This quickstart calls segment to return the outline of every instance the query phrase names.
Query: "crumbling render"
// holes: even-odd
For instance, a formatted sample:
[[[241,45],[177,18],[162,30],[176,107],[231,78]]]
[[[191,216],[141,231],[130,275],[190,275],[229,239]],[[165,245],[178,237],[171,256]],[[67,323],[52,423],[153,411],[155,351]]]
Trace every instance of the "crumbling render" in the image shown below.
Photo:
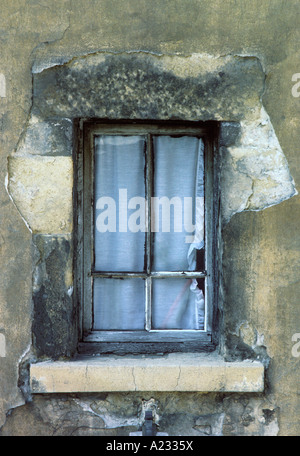
[[[226,222],[236,213],[246,210],[261,210],[286,200],[297,194],[294,183],[289,171],[288,165],[268,115],[262,105],[258,114],[253,119],[251,115],[241,121],[241,132],[239,143],[230,146],[223,152],[224,164],[222,168],[223,217]]]
[[[16,151],[9,159],[9,168],[7,189],[24,219],[34,232],[52,234],[71,232],[72,206],[72,118],[87,117],[114,119],[173,119],[199,121],[218,120],[225,126],[234,122],[240,124],[240,133],[233,144],[230,139],[220,147],[220,171],[221,203],[223,220],[226,224],[234,214],[246,210],[260,210],[279,203],[297,194],[286,160],[269,117],[262,104],[261,99],[264,90],[265,76],[260,62],[255,57],[228,56],[224,57],[194,54],[188,57],[155,55],[141,52],[130,52],[122,54],[96,53],[35,73],[33,103],[29,122]]]
[[[297,192],[287,161],[279,143],[270,119],[262,103],[266,75],[257,57],[237,56],[213,56],[202,54],[164,56],[139,51],[113,54],[101,52],[73,59],[63,64],[49,66],[40,62],[33,75],[33,100],[28,122],[15,151],[8,159],[8,171],[6,179],[6,190],[34,238],[54,252],[54,244],[62,246],[64,237],[68,240],[73,228],[73,148],[72,125],[74,119],[83,118],[142,120],[220,121],[220,145],[217,157],[219,173],[221,220],[223,225],[229,222],[234,214],[244,211],[259,211],[293,197]],[[72,281],[68,280],[57,293],[64,298],[68,319],[74,310],[68,308]],[[199,419],[195,426],[200,426],[204,433],[210,432],[211,424]],[[69,252],[65,249],[65,264],[69,266]],[[277,432],[277,421],[273,430],[269,427],[267,432]],[[40,277],[40,283],[47,282],[47,277]],[[222,428],[224,417],[222,413],[220,420]]]

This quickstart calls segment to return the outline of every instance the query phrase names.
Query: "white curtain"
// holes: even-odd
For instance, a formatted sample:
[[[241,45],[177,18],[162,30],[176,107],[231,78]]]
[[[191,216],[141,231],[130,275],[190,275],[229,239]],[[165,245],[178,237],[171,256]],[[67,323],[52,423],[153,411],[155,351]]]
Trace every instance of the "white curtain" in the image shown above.
[[[175,226],[174,214],[179,215],[171,210],[171,232],[163,232],[163,226],[159,227],[159,231],[154,233],[154,271],[180,271],[195,270],[197,250],[202,249],[204,245],[203,235],[204,231],[204,152],[203,141],[195,137],[184,137],[156,136],[154,140],[154,196],[161,197],[167,196],[170,202],[175,197],[174,203],[182,201],[182,214],[181,225],[175,233]],[[198,288],[196,280],[169,278],[171,279],[153,279],[152,321],[153,327],[157,329],[203,329],[204,321],[204,300],[203,291]],[[185,198],[192,198],[192,207],[187,207]],[[191,223],[196,226],[194,234],[190,232]],[[185,217],[190,222],[184,227]],[[154,215],[157,220],[157,214]]]
[[[145,154],[146,138],[142,136],[98,136],[95,141],[95,269],[100,271],[143,272],[145,264],[145,204]],[[197,251],[204,248],[204,170],[203,143],[201,139],[185,136],[179,137],[157,136],[153,138],[154,160],[154,198],[152,202],[153,259],[152,270],[157,271],[195,271]],[[145,307],[144,279],[110,279],[96,278],[94,282],[94,329],[108,329],[133,330],[144,329]],[[204,301],[203,290],[198,287],[196,280],[172,278],[166,279],[152,279],[152,328],[157,329],[203,329],[204,321]]]
[[[105,271],[118,271],[141,272],[144,268],[144,257],[145,231],[133,232],[129,230],[127,222],[133,210],[127,210],[128,201],[134,197],[141,197],[145,200],[145,179],[144,175],[145,163],[145,143],[146,139],[142,136],[98,136],[95,140],[95,175],[94,204],[96,208],[95,221],[96,225],[95,234],[95,269]]]
[[[144,330],[145,301],[144,280],[132,278],[128,279],[95,278],[94,283],[94,329],[99,330]]]

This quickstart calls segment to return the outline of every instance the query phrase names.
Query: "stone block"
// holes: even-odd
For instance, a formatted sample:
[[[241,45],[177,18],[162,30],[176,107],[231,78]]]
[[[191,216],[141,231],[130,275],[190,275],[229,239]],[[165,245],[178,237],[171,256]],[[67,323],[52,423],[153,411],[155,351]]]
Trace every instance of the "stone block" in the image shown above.
[[[261,392],[264,388],[264,366],[258,362],[237,362],[227,363],[220,357],[214,354],[206,355],[194,354],[176,354],[159,357],[119,357],[101,356],[97,358],[87,360],[43,362],[31,365],[31,383],[33,393],[88,392],[137,391],[180,391],[211,392]]]
[[[33,233],[55,234],[72,233],[73,217],[72,208],[73,176],[73,165],[72,158],[63,156],[55,157],[42,156],[22,157],[15,157],[13,156],[8,158],[8,191],[23,218],[27,223]]]
[[[77,344],[77,336],[76,311],[73,299],[72,248],[71,237],[59,236],[34,235],[33,240],[35,248],[34,260],[35,264],[33,276],[33,292],[34,314],[32,330],[33,330],[33,342],[38,356],[45,355],[55,359],[61,356],[69,356],[73,354]]]

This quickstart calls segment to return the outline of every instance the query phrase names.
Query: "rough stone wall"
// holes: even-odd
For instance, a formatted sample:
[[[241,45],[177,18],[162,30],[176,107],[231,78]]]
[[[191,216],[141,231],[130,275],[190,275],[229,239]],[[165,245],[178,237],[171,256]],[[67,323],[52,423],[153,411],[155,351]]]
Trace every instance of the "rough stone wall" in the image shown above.
[[[163,393],[155,394],[146,392],[142,394],[132,393],[122,394],[118,393],[112,394],[103,393],[95,395],[83,396],[70,395],[66,396],[38,396],[25,407],[19,407],[11,411],[6,423],[2,430],[1,435],[32,435],[34,429],[34,434],[45,436],[125,436],[140,429],[143,422],[145,408],[151,409],[159,430],[166,432],[171,436],[270,436],[278,434],[278,409],[270,400],[261,396],[251,397],[234,394],[229,395],[215,394],[177,393]]]
[[[161,430],[172,435],[298,435],[300,410],[298,389],[299,361],[292,350],[294,334],[299,333],[298,278],[299,253],[297,213],[299,198],[295,196],[299,174],[298,150],[299,138],[299,99],[292,95],[292,76],[299,71],[299,5],[297,1],[270,0],[264,1],[192,1],[187,4],[176,0],[148,2],[134,0],[129,2],[94,0],[86,8],[80,0],[2,2],[0,25],[0,107],[1,151],[0,180],[2,184],[1,203],[0,247],[2,271],[0,282],[1,383],[0,388],[0,435],[126,435],[140,425],[144,403],[152,400]],[[61,312],[71,315],[72,276],[70,267],[72,220],[70,211],[72,172],[70,149],[72,138],[70,119],[79,115],[128,117],[141,118],[166,118],[172,106],[174,116],[239,122],[241,127],[237,142],[221,144],[223,195],[222,295],[223,347],[227,359],[260,357],[266,364],[266,391],[261,395],[163,393],[35,396],[28,389],[27,364],[32,352],[32,330],[35,340],[40,328],[31,323],[37,321],[35,299],[39,302],[47,289],[46,307],[48,315],[43,316],[45,343],[40,348],[43,353],[52,324],[46,324],[49,315],[57,316],[51,304],[59,300]],[[103,100],[101,90],[96,91],[98,111],[90,104],[84,104],[86,81],[100,84],[109,68],[119,84],[125,84],[119,62],[126,71],[131,60],[143,63],[144,81],[156,80],[155,87],[173,94],[177,88],[178,100],[168,100],[169,105],[156,103],[140,91],[140,109],[130,105],[130,85],[126,84],[129,96],[123,102],[109,107]],[[59,347],[69,343],[61,339],[69,317],[57,322],[61,332],[53,337]],[[59,89],[69,84],[69,96],[73,88],[78,91],[72,98],[58,98]],[[228,78],[222,84],[222,74],[229,75],[233,87],[228,88]],[[58,281],[62,292],[58,298],[53,283]],[[184,85],[188,80],[190,97],[185,98]],[[236,103],[224,103],[234,92]],[[195,95],[203,101],[196,108]],[[95,78],[95,67],[102,79]],[[60,268],[64,269],[64,277],[59,277]],[[86,69],[87,80],[80,79]],[[48,214],[43,214],[45,200]],[[146,102],[148,112],[141,109]],[[246,62],[246,67],[235,63]]]

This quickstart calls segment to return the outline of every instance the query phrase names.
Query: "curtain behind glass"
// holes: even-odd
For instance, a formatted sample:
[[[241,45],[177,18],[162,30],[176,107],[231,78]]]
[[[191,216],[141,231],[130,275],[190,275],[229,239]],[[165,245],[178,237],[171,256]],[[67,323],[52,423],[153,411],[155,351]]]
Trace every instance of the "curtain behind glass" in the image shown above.
[[[185,271],[195,269],[196,265],[195,261],[194,248],[200,249],[204,247],[203,237],[204,219],[203,205],[204,195],[204,172],[203,143],[201,139],[185,136],[181,137],[159,136],[153,138],[154,146],[154,195],[156,203],[163,202],[152,206],[152,226],[159,232],[154,232],[154,255],[153,270],[158,271]],[[163,219],[167,222],[167,216],[170,215],[169,232],[167,223],[163,227]],[[198,209],[196,213],[196,196]],[[195,224],[196,228],[197,238],[195,238]]]
[[[140,197],[145,201],[145,182],[144,178],[145,158],[145,138],[141,136],[106,136],[99,136],[95,138],[95,224],[95,269],[106,271],[121,271],[140,272],[144,270],[145,226],[140,227],[144,231],[133,232],[128,229],[128,223],[136,208],[127,209],[128,201],[134,197]]]
[[[135,197],[145,200],[145,158],[144,154],[146,138],[141,136],[111,136],[96,136],[95,146],[95,269],[104,271],[133,272],[140,272],[144,270],[145,238],[145,227],[140,216],[140,229],[130,230],[130,217],[137,213],[138,206],[140,215],[145,209],[142,205],[127,207],[129,201]],[[163,212],[153,211],[152,229],[159,231],[154,233],[153,254],[153,270],[160,271],[196,270],[196,252],[204,247],[204,172],[203,143],[201,139],[186,136],[180,137],[161,136],[153,138],[154,154],[154,197],[164,198],[167,203],[172,201],[177,205],[174,213],[174,208],[166,206],[170,216],[170,229],[162,233]],[[140,279],[94,279],[94,329],[144,329],[145,304],[144,281]],[[152,324],[155,329],[203,329],[204,319],[204,297],[195,280],[169,279],[153,279]],[[190,208],[184,204],[193,200]],[[177,216],[181,211],[181,218]]]
[[[159,136],[154,138],[154,196],[161,198],[167,197],[169,202],[174,202],[170,215],[170,232],[163,232],[162,218],[163,214],[161,208],[153,210],[157,229],[159,220],[159,231],[154,233],[154,260],[153,265],[155,271],[182,271],[195,270],[197,251],[204,248],[204,145],[201,139],[185,136],[181,137]],[[199,288],[197,280],[169,278],[171,279],[153,279],[152,324],[154,329],[204,329],[204,316],[205,312],[204,299],[204,290]],[[187,206],[186,202],[193,203]]]
[[[94,324],[93,326],[95,330],[143,330],[145,323],[144,319],[145,311],[145,284],[143,279],[116,279],[94,278]]]

